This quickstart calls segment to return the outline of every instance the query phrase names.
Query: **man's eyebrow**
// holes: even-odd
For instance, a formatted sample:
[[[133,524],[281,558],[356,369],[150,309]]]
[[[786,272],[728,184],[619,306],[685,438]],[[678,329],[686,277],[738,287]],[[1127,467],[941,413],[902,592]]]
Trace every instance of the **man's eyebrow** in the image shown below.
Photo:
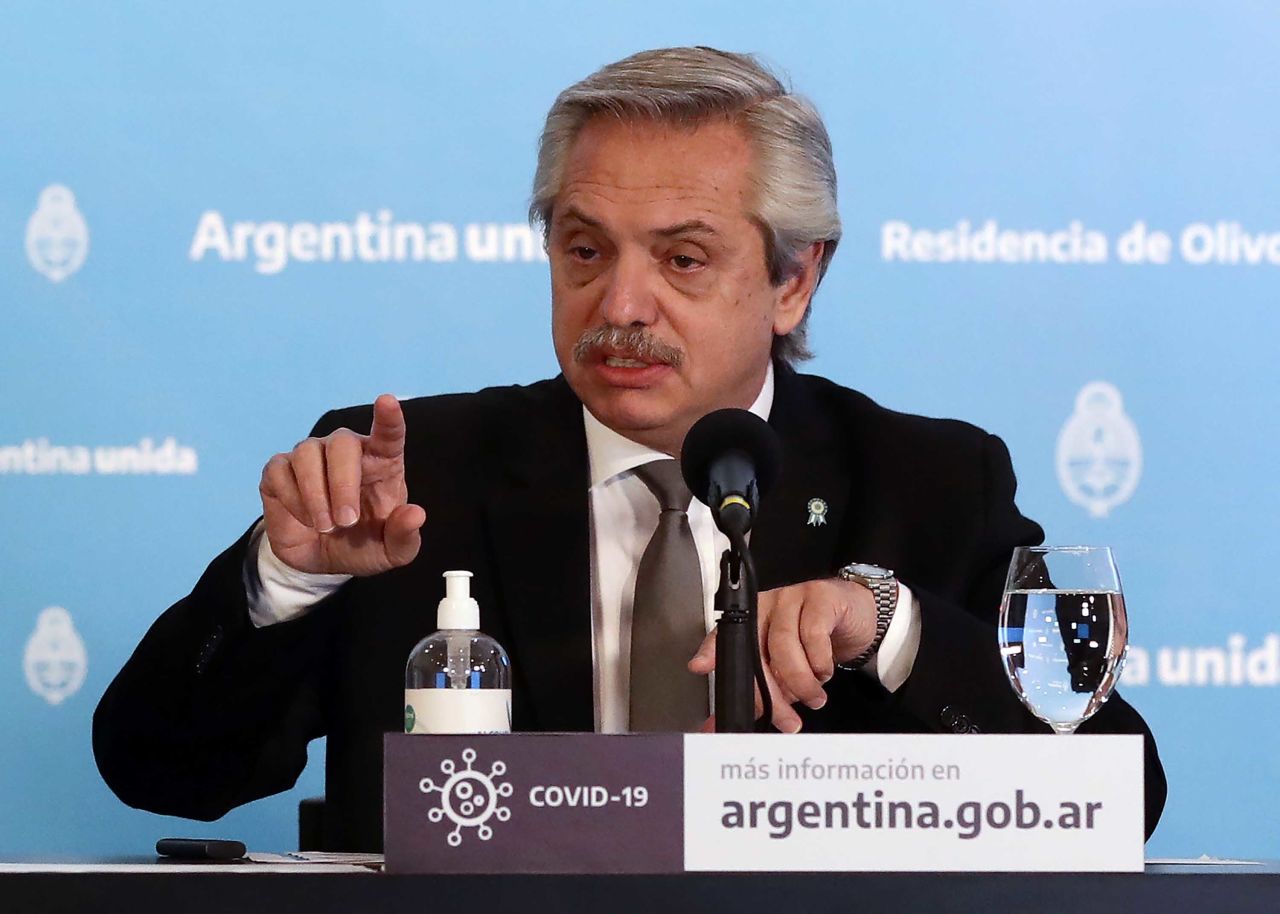
[[[603,228],[602,224],[599,220],[591,218],[576,208],[571,206],[563,211],[558,217],[556,221],[573,219],[593,228]]]
[[[711,225],[699,219],[693,219],[671,226],[654,230],[652,234],[667,238],[685,234],[719,235],[718,231]]]

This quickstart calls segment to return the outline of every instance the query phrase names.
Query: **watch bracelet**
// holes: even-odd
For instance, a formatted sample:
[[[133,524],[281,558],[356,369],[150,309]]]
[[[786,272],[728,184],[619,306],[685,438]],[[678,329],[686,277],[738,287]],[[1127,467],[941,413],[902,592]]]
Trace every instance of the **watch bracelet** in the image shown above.
[[[860,581],[872,594],[876,604],[876,631],[872,641],[864,651],[847,662],[836,664],[839,668],[852,671],[860,669],[876,655],[886,635],[896,608],[899,586],[896,578],[888,578],[873,584]]]

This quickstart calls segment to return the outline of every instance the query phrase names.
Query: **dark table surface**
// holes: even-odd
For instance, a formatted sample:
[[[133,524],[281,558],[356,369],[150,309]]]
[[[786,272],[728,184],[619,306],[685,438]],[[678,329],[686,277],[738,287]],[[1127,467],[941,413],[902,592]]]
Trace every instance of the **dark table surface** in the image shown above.
[[[9,861],[0,866],[0,910],[7,912],[112,912],[180,914],[271,912],[474,912],[492,914],[600,910],[615,914],[625,912],[732,911],[736,912],[845,911],[969,911],[1095,914],[1102,912],[1280,912],[1280,864],[1242,865],[1149,865],[1143,874],[883,874],[692,874],[669,876],[401,876],[360,869],[344,873],[316,872],[301,864],[288,873],[263,872],[253,864],[208,864],[194,869],[139,857],[108,860],[46,860],[39,863],[77,864],[87,870],[54,872],[31,866],[38,861]],[[108,864],[154,864],[141,869],[111,871]]]

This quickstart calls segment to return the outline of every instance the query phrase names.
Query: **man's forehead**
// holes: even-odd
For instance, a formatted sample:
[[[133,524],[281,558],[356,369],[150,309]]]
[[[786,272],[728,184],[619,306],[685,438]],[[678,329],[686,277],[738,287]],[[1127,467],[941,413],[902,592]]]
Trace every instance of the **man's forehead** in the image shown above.
[[[584,127],[569,150],[558,195],[553,208],[555,223],[570,221],[602,226],[612,214],[644,212],[647,230],[671,235],[678,226],[689,232],[713,231],[728,220],[744,219],[750,183],[751,154],[744,133],[725,121],[690,127],[596,119]]]
[[[655,224],[648,229],[649,234],[659,237],[669,237],[693,235],[714,236],[721,234],[721,229],[712,221],[695,217],[667,224]],[[583,226],[591,228],[606,229],[610,228],[607,218],[597,217],[582,209],[578,202],[568,197],[566,204],[556,210],[555,222],[566,227]]]

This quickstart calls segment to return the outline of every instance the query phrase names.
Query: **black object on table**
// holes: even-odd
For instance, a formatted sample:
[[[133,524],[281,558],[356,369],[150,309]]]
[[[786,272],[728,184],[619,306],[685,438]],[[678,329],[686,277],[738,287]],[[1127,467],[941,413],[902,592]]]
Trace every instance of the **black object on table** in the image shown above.
[[[225,861],[243,858],[247,850],[245,845],[240,841],[200,838],[162,838],[156,842],[156,853],[162,857],[190,861]]]

